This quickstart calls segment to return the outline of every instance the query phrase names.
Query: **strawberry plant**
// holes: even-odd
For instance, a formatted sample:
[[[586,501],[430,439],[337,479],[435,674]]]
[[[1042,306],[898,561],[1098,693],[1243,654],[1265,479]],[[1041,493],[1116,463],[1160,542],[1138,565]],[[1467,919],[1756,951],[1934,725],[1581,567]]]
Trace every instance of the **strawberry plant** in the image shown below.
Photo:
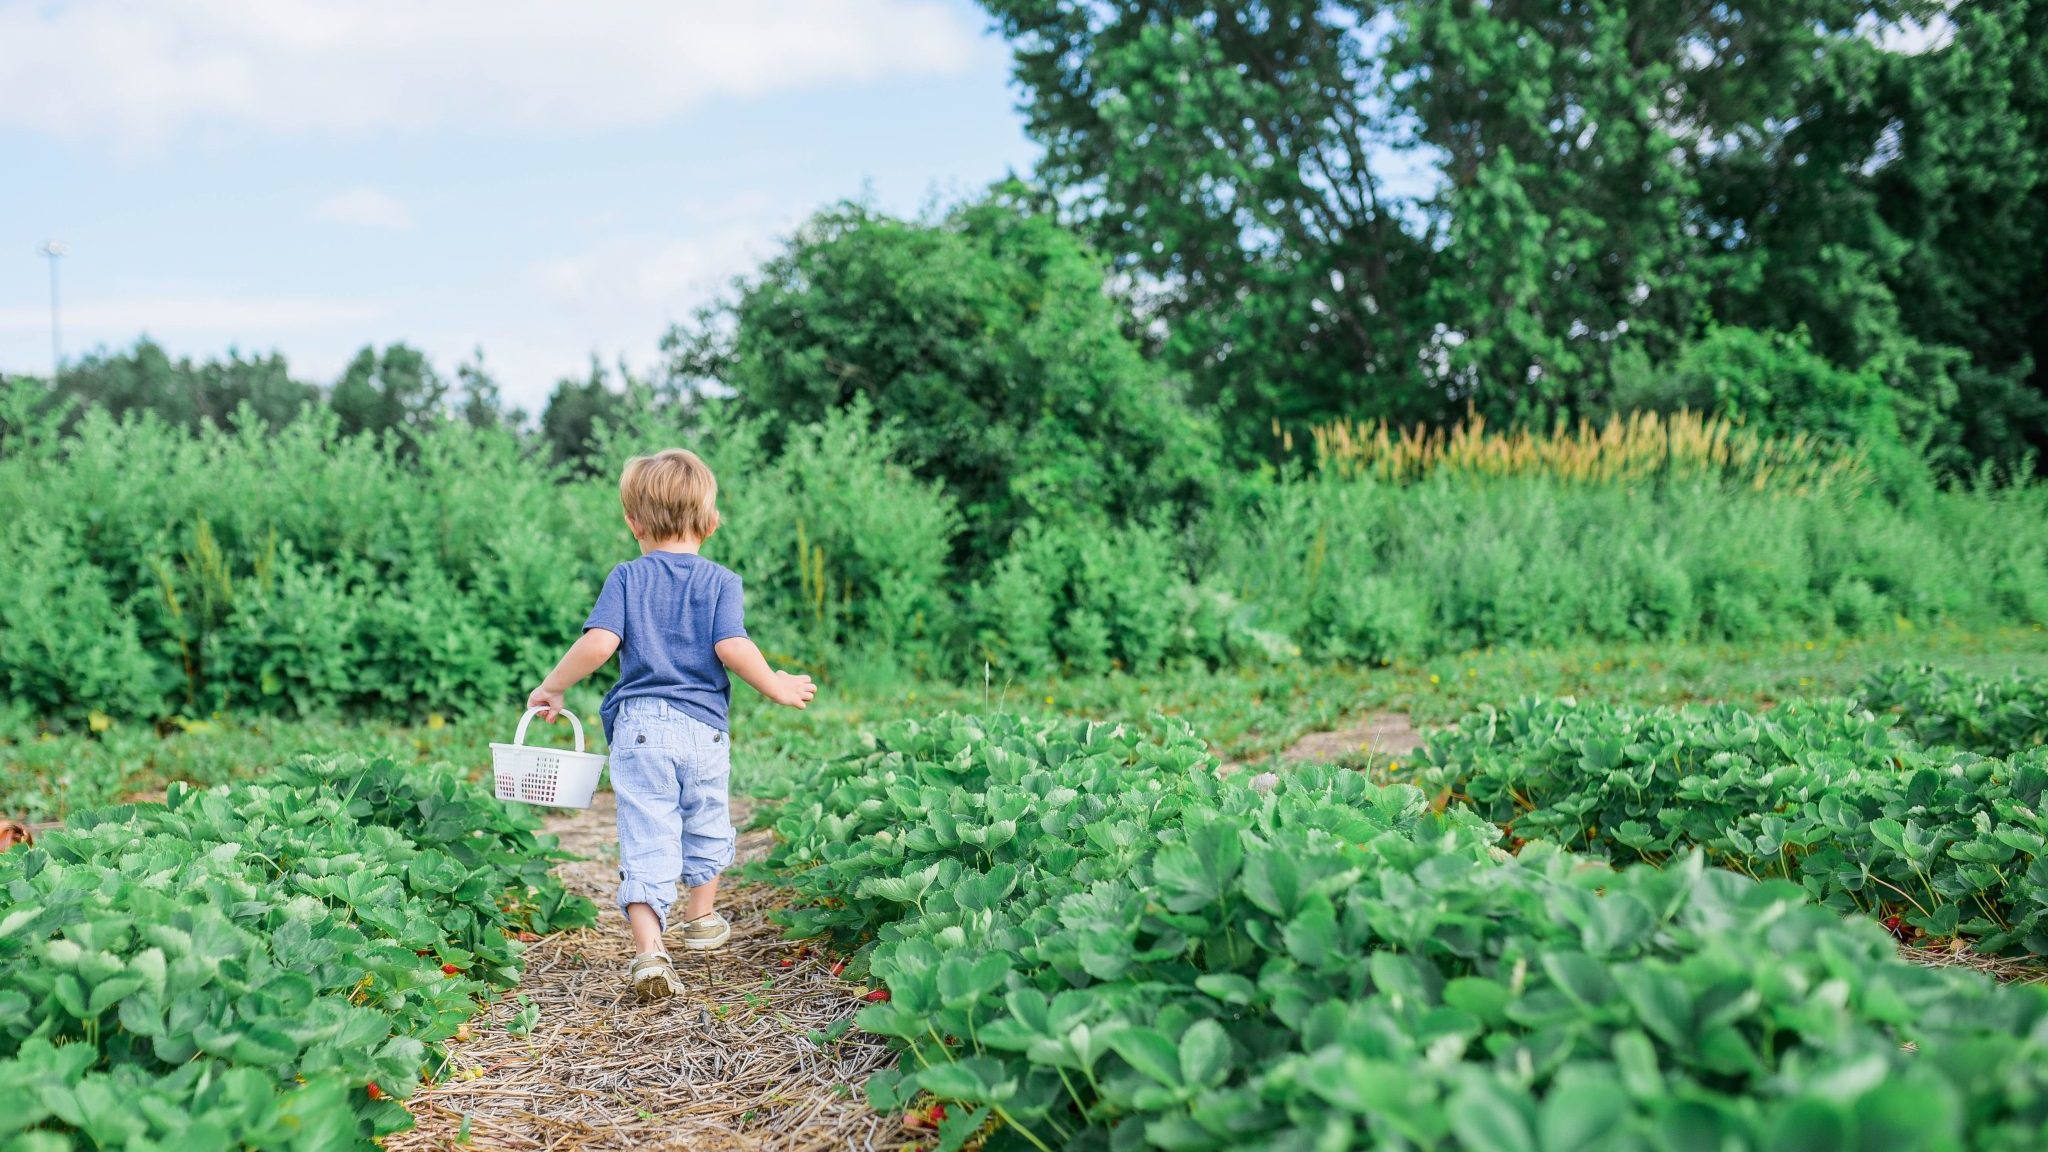
[[[1879,668],[1865,677],[1859,689],[1864,703],[1875,710],[1897,713],[1897,722],[1925,744],[1950,746],[1990,755],[2007,755],[2048,742],[2048,677],[2012,676],[1996,679],[1944,671],[1928,665],[1897,664]]]
[[[1658,862],[1697,847],[1714,863],[1752,875],[1792,880],[1828,907],[1883,919],[1895,916],[1921,936],[1975,938],[1980,949],[2048,955],[2048,822],[2041,803],[2048,788],[2048,749],[1995,760],[1964,752],[1922,750],[1910,734],[1848,702],[1792,702],[1764,715],[1729,706],[1643,709],[1578,703],[1564,698],[1483,710],[1430,740],[1417,779],[1428,789],[1458,800],[1523,840],[1545,839],[1620,861]]]
[[[480,992],[513,983],[519,970],[518,932],[591,922],[589,903],[566,898],[545,870],[552,851],[531,815],[498,804],[450,768],[398,770],[387,761],[306,758],[270,774],[265,782],[203,792],[173,784],[164,803],[85,812],[32,848],[0,854],[0,1147],[27,1149],[259,1148],[304,1151],[357,1148],[410,1122],[400,1103],[442,1044],[477,1011]]]
[[[805,900],[787,915],[792,936],[828,935],[891,994],[859,1010],[859,1027],[894,1040],[905,1057],[867,1085],[875,1108],[901,1113],[942,1103],[941,1148],[983,1138],[990,1149],[1457,1149],[1486,1152],[1683,1148],[2031,1149],[2048,1139],[2048,992],[1904,964],[1876,923],[1845,921],[1784,880],[1759,881],[1708,867],[1699,853],[1623,870],[1540,843],[1510,857],[1487,821],[1408,786],[1377,787],[1355,773],[1315,767],[1285,776],[1269,795],[1217,775],[1200,739],[1167,721],[1150,737],[1119,725],[951,717],[887,727],[864,753],[829,765],[772,817],[781,841],[766,867]]]

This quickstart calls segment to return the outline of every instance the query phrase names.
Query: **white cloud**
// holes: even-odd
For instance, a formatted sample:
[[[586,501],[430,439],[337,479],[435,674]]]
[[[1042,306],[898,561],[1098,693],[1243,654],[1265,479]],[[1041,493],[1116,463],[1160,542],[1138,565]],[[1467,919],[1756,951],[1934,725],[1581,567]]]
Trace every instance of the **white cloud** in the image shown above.
[[[361,186],[326,197],[314,206],[312,216],[317,220],[376,230],[403,230],[412,227],[412,216],[406,205],[391,195],[373,187]]]
[[[387,309],[375,303],[300,297],[242,297],[179,294],[153,297],[134,297],[63,306],[61,318],[68,344],[72,335],[128,341],[141,332],[224,334],[234,337],[261,338],[274,331],[314,329],[361,323],[383,316]],[[50,319],[46,304],[0,306],[0,333],[47,330]]]
[[[637,367],[652,368],[660,359],[655,344],[671,323],[689,319],[696,309],[723,294],[735,277],[755,270],[799,223],[801,216],[755,195],[690,208],[694,226],[689,233],[617,234],[582,250],[529,264],[523,277],[534,313],[522,331],[488,334],[482,343],[499,369],[507,394],[537,411],[557,378],[583,375],[593,352],[609,366],[622,354]]]
[[[938,0],[611,0],[593,4],[538,0],[246,0],[0,0],[0,124],[69,138],[110,139],[128,147],[157,145],[188,130],[250,130],[279,135],[354,135],[382,129],[578,130],[661,121],[719,95],[749,96],[813,85],[959,70],[971,64],[977,33],[954,8]]]
[[[756,193],[689,207],[694,227],[686,234],[616,235],[577,253],[536,262],[527,269],[526,280],[558,314],[609,331],[634,332],[643,340],[721,294],[735,277],[759,267],[802,217]]]

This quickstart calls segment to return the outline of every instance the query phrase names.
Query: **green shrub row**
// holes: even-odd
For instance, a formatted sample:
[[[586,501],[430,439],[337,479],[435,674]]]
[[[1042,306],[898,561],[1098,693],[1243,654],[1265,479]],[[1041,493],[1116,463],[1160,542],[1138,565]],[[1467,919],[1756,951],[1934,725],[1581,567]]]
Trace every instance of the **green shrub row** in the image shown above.
[[[342,437],[329,420],[196,436],[91,412],[71,435],[0,454],[0,494],[17,508],[0,528],[0,678],[14,722],[81,719],[94,709],[116,716],[205,716],[220,709],[298,716],[464,712],[513,707],[576,633],[609,567],[637,555],[611,479],[577,481],[528,455],[510,434],[449,427],[407,442]],[[856,639],[916,656],[922,631],[943,617],[946,556],[955,518],[945,497],[885,462],[889,445],[853,416],[800,432],[772,465],[759,460],[750,426],[729,428],[709,455],[726,488],[726,523],[710,551],[744,568],[757,637],[783,659],[837,652]],[[647,430],[645,442],[606,441],[610,459],[674,438]]]
[[[1435,810],[1422,792],[1323,767],[1285,776],[1270,795],[1217,775],[1200,739],[1168,722],[1157,740],[1116,725],[949,717],[885,728],[867,752],[832,764],[773,815],[780,842],[767,866],[805,902],[787,915],[792,937],[826,936],[858,954],[851,972],[880,982],[857,1024],[900,1045],[903,1062],[867,1085],[877,1108],[944,1103],[941,1148],[984,1137],[988,1149],[1429,1149],[1492,1152],[1665,1149],[2028,1149],[2048,1141],[2048,992],[1904,964],[1881,929],[1811,903],[1796,886],[1705,868],[1700,857],[1620,870],[1540,844],[1508,857],[1492,827],[1461,809]]]
[[[1934,493],[1903,506],[1852,488],[1806,492],[1730,488],[1698,477],[1668,484],[1566,484],[1539,477],[1482,478],[1435,475],[1409,486],[1323,479],[1279,486],[1216,532],[1215,580],[1240,602],[1259,606],[1259,625],[1292,638],[1310,655],[1366,663],[1498,645],[1554,646],[1580,640],[1749,640],[1869,634],[1938,621],[2048,623],[2048,489]]]
[[[2016,674],[2004,677],[1975,676],[1924,665],[1901,664],[1884,666],[1869,673],[1859,686],[1859,697],[1871,708],[1890,713],[1924,745],[1956,747],[1990,755],[2006,755],[2048,743],[2048,678]]]
[[[764,424],[668,412],[598,438],[605,475],[579,476],[544,461],[510,432],[448,424],[407,438],[345,437],[331,417],[197,434],[91,411],[64,435],[0,431],[0,585],[0,728],[114,717],[202,717],[221,710],[300,716],[469,712],[510,707],[575,634],[608,568],[636,553],[619,514],[611,469],[631,452],[683,442],[700,449],[720,475],[725,524],[706,550],[746,578],[751,628],[777,661],[851,679],[871,672],[1002,677],[1260,665],[1297,656],[1362,665],[1488,646],[1595,640],[1740,640],[1886,632],[1906,624],[2048,622],[2048,488],[1921,493],[1902,503],[1847,485],[1753,489],[1708,473],[1605,484],[1437,473],[1406,486],[1341,475],[1231,478],[1216,499],[1127,521],[1070,513],[1025,522],[993,563],[968,562],[964,541],[978,536],[947,491],[904,468],[899,438],[858,403],[813,425],[777,428],[771,453]]]
[[[2041,804],[2048,787],[2048,749],[1992,760],[1967,752],[1923,750],[1912,736],[1852,702],[1790,702],[1763,715],[1730,705],[1644,709],[1577,702],[1567,698],[1484,709],[1432,738],[1417,759],[1417,783],[1500,825],[1517,840],[1547,840],[1622,862],[1657,862],[1699,848],[1713,863],[1755,876],[1790,879],[1827,907],[1882,918],[1908,935],[1975,938],[1981,950],[2048,955],[2048,817]]]
[[[34,847],[0,855],[0,1146],[13,1151],[242,1148],[303,1152],[354,1149],[411,1123],[401,1104],[436,1053],[478,1009],[481,994],[516,983],[520,948],[516,935],[593,922],[590,903],[568,895],[548,871],[552,847],[534,834],[535,818],[503,806],[451,769],[398,769],[388,761],[303,758],[256,783],[198,792],[174,783],[165,803],[82,813]]]

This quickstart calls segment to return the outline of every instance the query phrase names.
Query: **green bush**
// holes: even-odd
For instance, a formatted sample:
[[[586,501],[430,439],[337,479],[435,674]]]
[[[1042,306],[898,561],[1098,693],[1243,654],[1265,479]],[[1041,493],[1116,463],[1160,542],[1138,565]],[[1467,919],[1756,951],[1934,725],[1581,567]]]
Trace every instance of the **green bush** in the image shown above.
[[[1439,813],[1412,787],[1377,788],[1355,772],[1316,768],[1285,776],[1270,796],[1216,776],[1201,740],[1169,723],[1156,741],[1115,725],[947,717],[885,729],[870,749],[803,780],[772,818],[781,839],[769,864],[805,903],[787,914],[790,931],[858,950],[849,972],[881,983],[857,1024],[898,1044],[903,1064],[869,1081],[870,1101],[891,1110],[934,1096],[947,1105],[939,1146],[956,1150],[979,1133],[990,1149],[1436,1148],[1466,1150],[1736,1148],[2028,1149],[2048,1137],[2048,992],[1904,964],[1881,929],[1811,904],[1794,885],[1703,868],[1700,857],[1619,871],[1543,846],[1507,858],[1490,827],[1456,808]]]
[[[995,562],[1025,522],[1104,514],[1120,524],[1199,504],[1219,476],[1220,441],[1213,421],[1188,406],[1179,387],[1126,332],[1128,314],[1106,287],[1107,265],[1050,213],[1031,206],[1018,187],[926,222],[893,218],[858,203],[833,206],[812,217],[783,252],[741,283],[736,300],[707,320],[669,335],[675,373],[687,379],[713,379],[734,391],[741,411],[760,418],[770,447],[780,448],[785,431],[848,410],[897,426],[898,457],[923,477],[942,482],[964,511],[959,556],[970,565]]]
[[[1112,528],[1084,520],[1060,524],[1029,523],[1013,539],[1011,549],[972,593],[979,660],[1008,675],[1040,675],[1064,671],[1087,675],[1122,670],[1140,674],[1188,664],[1211,667],[1268,662],[1294,654],[1285,638],[1253,627],[1252,612],[1216,585],[1198,583],[1189,577],[1175,535],[1164,526]]]
[[[1577,640],[1742,640],[1881,632],[1908,623],[2041,621],[2039,588],[2048,580],[2048,489],[1931,493],[1906,505],[1854,489],[1761,490],[1694,478],[1659,484],[1567,484],[1536,475],[1486,478],[1433,475],[1408,485],[1326,475],[1276,483],[1240,509],[1207,522],[1208,558],[1197,573],[1256,608],[1255,621],[1320,658],[1382,662],[1496,645],[1555,645]]]
[[[96,710],[119,716],[202,716],[225,709],[292,715],[408,714],[512,708],[573,638],[609,567],[635,555],[611,478],[630,450],[695,442],[721,473],[726,526],[705,549],[746,578],[753,628],[777,660],[828,668],[840,653],[883,651],[911,671],[939,665],[953,626],[945,572],[958,521],[948,497],[891,462],[895,441],[855,411],[787,432],[784,454],[768,460],[752,423],[642,424],[640,441],[619,433],[602,440],[606,477],[574,481],[503,429],[445,425],[405,440],[342,436],[331,417],[314,414],[275,431],[256,424],[188,434],[149,418],[119,422],[95,410],[66,437],[29,439],[0,459],[0,496],[24,511],[0,527],[0,577],[13,591],[0,608],[0,683],[15,710],[60,723]]]
[[[68,434],[7,415],[0,497],[22,511],[0,527],[0,576],[15,593],[0,608],[0,715],[71,724],[93,712],[153,718],[231,710],[300,717],[509,709],[574,635],[609,566],[634,555],[611,478],[626,455],[683,442],[700,449],[721,477],[725,525],[705,549],[746,579],[752,630],[776,663],[847,676],[947,678],[1254,666],[1301,656],[1322,663],[1383,664],[1490,646],[1620,641],[1741,641],[1882,633],[1913,625],[2048,623],[2048,488],[1926,490],[1898,499],[1856,486],[1843,471],[1774,481],[1764,474],[1654,470],[1613,482],[1436,470],[1407,485],[1339,473],[1249,477],[1202,508],[1161,500],[1120,517],[1082,503],[1021,520],[991,563],[962,561],[962,542],[979,528],[951,490],[912,473],[914,430],[882,418],[860,397],[806,425],[738,419],[720,403],[642,407],[594,434],[598,475],[570,471],[501,426],[442,425],[404,437],[342,436],[332,414],[312,414],[279,430],[254,422],[195,433],[89,411]]]

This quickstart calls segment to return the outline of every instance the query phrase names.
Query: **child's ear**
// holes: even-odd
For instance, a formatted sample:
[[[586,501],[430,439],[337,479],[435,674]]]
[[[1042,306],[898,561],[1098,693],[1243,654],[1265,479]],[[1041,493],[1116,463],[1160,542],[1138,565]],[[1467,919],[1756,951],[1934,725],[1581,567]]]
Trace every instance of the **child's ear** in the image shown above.
[[[642,531],[638,524],[629,516],[622,516],[631,533],[636,540],[642,538]]]

